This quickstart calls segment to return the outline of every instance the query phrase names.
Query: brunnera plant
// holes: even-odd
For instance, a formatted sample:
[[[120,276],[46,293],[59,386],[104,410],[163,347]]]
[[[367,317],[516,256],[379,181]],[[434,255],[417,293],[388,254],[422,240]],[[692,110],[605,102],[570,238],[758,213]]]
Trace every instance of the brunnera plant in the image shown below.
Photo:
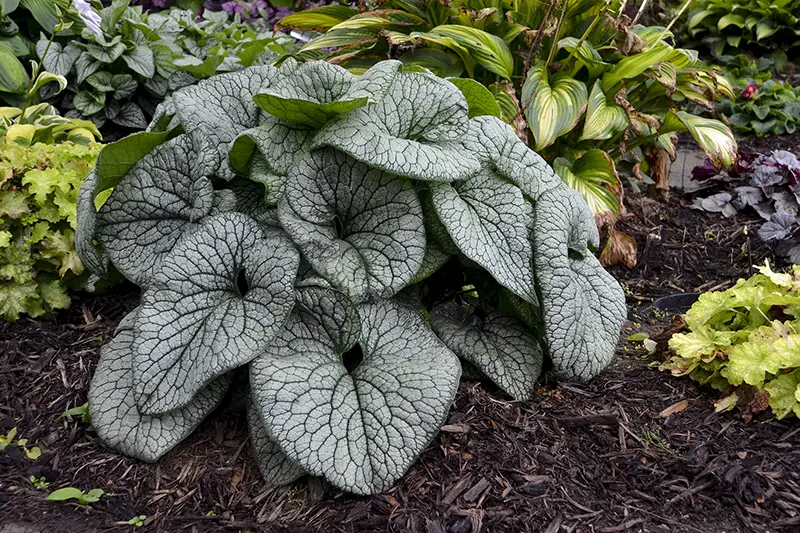
[[[110,447],[153,462],[188,435],[223,399],[237,371],[248,370],[248,417],[262,475],[271,483],[284,484],[306,474],[321,476],[343,490],[364,494],[383,491],[402,476],[443,425],[460,380],[462,359],[517,399],[531,399],[545,356],[562,378],[589,379],[610,363],[626,311],[622,289],[591,254],[599,238],[589,206],[499,119],[479,114],[481,93],[466,91],[422,69],[408,69],[397,61],[382,61],[358,77],[333,64],[286,62],[280,69],[263,65],[213,77],[178,91],[159,109],[149,129],[106,146],[80,195],[77,248],[86,266],[101,278],[117,271],[144,289],[140,306],[123,320],[114,339],[103,349],[89,392],[89,411],[98,434]]]

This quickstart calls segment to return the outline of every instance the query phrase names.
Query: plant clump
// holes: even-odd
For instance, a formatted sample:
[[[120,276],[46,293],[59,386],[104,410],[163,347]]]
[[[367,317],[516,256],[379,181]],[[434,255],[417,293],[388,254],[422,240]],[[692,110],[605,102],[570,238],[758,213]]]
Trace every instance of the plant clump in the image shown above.
[[[301,64],[289,60],[280,68],[261,66],[216,76],[176,92],[158,111],[149,129],[106,146],[79,197],[78,250],[86,265],[101,278],[117,270],[144,290],[140,305],[123,320],[114,339],[104,347],[89,392],[89,412],[101,440],[127,454],[152,462],[173,447],[222,401],[237,374],[247,369],[249,427],[262,473],[269,483],[286,484],[306,473],[321,476],[343,490],[365,494],[383,491],[402,476],[444,423],[466,361],[516,399],[531,399],[546,356],[558,376],[588,380],[610,363],[626,311],[621,288],[592,255],[599,235],[588,205],[499,119],[475,113],[480,97],[426,71],[394,61],[381,61],[358,77],[324,61]]]

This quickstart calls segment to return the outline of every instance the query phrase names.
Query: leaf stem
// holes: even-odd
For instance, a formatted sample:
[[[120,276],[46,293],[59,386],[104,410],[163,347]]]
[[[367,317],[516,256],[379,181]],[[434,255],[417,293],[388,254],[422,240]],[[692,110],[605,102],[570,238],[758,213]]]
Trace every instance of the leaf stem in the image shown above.
[[[36,67],[32,73],[31,80],[31,85],[26,94],[23,104],[20,120],[24,119],[25,112],[33,96],[32,90],[36,85],[36,81],[42,69],[43,64],[55,37],[55,32],[52,32],[41,58],[39,62],[36,62]]]

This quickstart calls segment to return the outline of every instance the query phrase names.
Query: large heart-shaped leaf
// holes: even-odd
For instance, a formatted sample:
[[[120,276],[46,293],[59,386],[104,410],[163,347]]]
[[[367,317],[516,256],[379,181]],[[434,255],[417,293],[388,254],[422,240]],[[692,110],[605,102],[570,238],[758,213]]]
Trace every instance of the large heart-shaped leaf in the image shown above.
[[[536,382],[541,372],[543,357],[541,347],[528,329],[511,318],[494,311],[489,311],[479,316],[468,311],[454,302],[450,302],[431,311],[431,327],[436,334],[455,354],[473,364],[496,384],[517,400],[528,400],[534,396]]]
[[[428,74],[416,72],[403,72],[398,75],[386,96],[380,103],[362,108],[326,124],[315,137],[314,146],[332,146],[371,166],[410,178],[433,181],[453,181],[473,175],[479,169],[479,162],[461,149],[458,141],[468,130],[468,106],[461,92],[451,83]]]
[[[589,97],[587,111],[582,134],[580,140],[605,140],[624,130],[628,124],[627,115],[623,108],[613,103],[608,103],[607,99],[600,86],[600,82],[596,80]]]
[[[616,280],[604,270],[595,257],[584,247],[578,248],[579,243],[587,243],[586,227],[580,222],[587,218],[588,208],[577,192],[564,187],[545,192],[535,204],[532,237],[535,270],[539,289],[545,333],[544,342],[557,374],[568,379],[590,379],[604,369],[612,360],[622,324],[627,315],[624,294]]]
[[[163,261],[150,289],[145,292],[136,325],[133,384],[139,410],[144,413],[161,413],[182,407],[205,385],[232,369],[245,364],[266,348],[282,327],[294,304],[294,282],[299,266],[299,257],[289,241],[275,233],[266,234],[256,221],[240,213],[225,213],[211,218],[198,230],[179,243]]]
[[[361,78],[357,78],[343,68],[326,62],[315,61],[304,64],[253,97],[255,102],[263,109],[277,118],[311,128],[319,128],[336,115],[348,113],[369,103],[374,103],[382,99],[398,72],[401,64],[399,61],[384,61],[366,71]]]
[[[551,81],[545,65],[539,64],[529,70],[522,88],[522,106],[529,126],[534,136],[536,150],[541,150],[551,144],[559,137],[571,131],[576,125],[586,108],[588,99],[588,92],[584,83],[571,77],[563,77]]]
[[[265,353],[251,363],[251,389],[269,433],[286,453],[312,475],[321,475],[338,488],[361,494],[373,494],[386,489],[399,479],[434,436],[445,419],[458,385],[460,367],[457,357],[438,340],[418,314],[399,304],[389,301],[359,306],[361,333],[358,345],[363,358],[353,369],[351,360],[358,350],[342,353],[339,349],[346,344],[328,336],[327,330],[312,319],[314,315],[332,316],[336,314],[320,305],[308,312],[304,318],[293,315],[285,330]]]
[[[387,299],[406,286],[420,268],[425,252],[425,237],[422,208],[413,187],[407,180],[369,167],[338,151],[329,148],[316,151],[298,163],[288,180],[285,194],[278,207],[280,222],[317,272],[359,303],[370,294]]]
[[[102,348],[97,368],[91,382],[88,394],[89,412],[94,428],[101,440],[111,447],[125,454],[146,461],[155,461],[190,434],[194,429],[222,400],[228,388],[230,379],[224,375],[199,391],[180,409],[153,416],[141,414],[137,408],[133,390],[133,353],[134,327],[137,311],[133,311],[122,320],[112,341]]]
[[[161,145],[159,149],[145,156],[129,170],[116,186],[108,200],[97,213],[96,236],[108,257],[120,273],[130,280],[142,286],[146,286],[159,268],[161,260],[191,227],[192,222],[198,222],[212,211],[214,193],[211,183],[207,178],[196,180],[191,175],[196,156],[188,135],[181,135]]]
[[[289,484],[303,476],[306,472],[286,455],[269,435],[263,422],[263,418],[259,412],[257,403],[253,399],[252,394],[248,394],[246,405],[249,431],[259,468],[266,483],[275,486],[279,486]]]
[[[268,66],[261,66],[216,76],[200,82],[196,85],[183,88],[172,95],[180,122],[191,135],[197,150],[198,160],[194,166],[196,170],[194,176],[215,175],[227,180],[233,179],[234,175],[228,165],[229,144],[242,132],[258,125],[260,110],[252,100],[253,96],[271,83],[278,77],[278,70]]]
[[[535,300],[535,289],[531,270],[532,252],[528,237],[528,225],[531,217],[530,206],[525,200],[520,189],[514,185],[505,181],[488,167],[484,167],[479,173],[465,180],[453,184],[443,183],[430,183],[432,201],[440,220],[462,253],[489,271],[497,281],[527,300]]]

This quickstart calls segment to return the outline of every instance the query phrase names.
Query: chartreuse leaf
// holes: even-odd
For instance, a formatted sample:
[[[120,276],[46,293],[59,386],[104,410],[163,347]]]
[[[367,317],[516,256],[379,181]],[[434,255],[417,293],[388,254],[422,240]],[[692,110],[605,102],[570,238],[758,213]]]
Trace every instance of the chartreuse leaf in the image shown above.
[[[532,253],[528,235],[528,224],[531,216],[530,207],[519,188],[505,181],[490,168],[484,167],[480,172],[466,180],[454,183],[431,183],[430,188],[433,204],[441,222],[458,248],[469,258],[488,270],[497,281],[525,299],[535,301],[535,291],[531,269]]]
[[[800,419],[800,370],[795,370],[792,372],[780,375],[775,378],[766,384],[764,388],[769,394],[770,407],[777,418],[782,419],[792,414]]]
[[[469,118],[487,115],[501,117],[501,111],[500,106],[492,93],[482,84],[472,79],[466,78],[446,78],[452,83],[462,92],[468,104],[468,114]]]
[[[149,290],[144,294],[135,329],[133,384],[137,405],[141,413],[164,413],[185,406],[202,387],[233,369],[247,363],[266,347],[281,328],[294,303],[293,287],[300,258],[289,241],[275,233],[266,234],[253,219],[238,213],[225,213],[211,218],[197,231],[180,242],[164,260]]]
[[[366,71],[361,77],[357,78],[343,68],[329,63],[316,61],[304,64],[253,97],[254,101],[264,110],[280,119],[311,128],[320,128],[331,118],[340,114],[346,114],[369,103],[375,103],[383,97],[391,85],[401,66],[400,61],[384,61]]]
[[[495,311],[489,311],[479,316],[468,311],[454,302],[450,302],[431,310],[431,327],[436,334],[455,354],[473,364],[496,384],[517,400],[527,400],[533,398],[536,382],[542,370],[543,355],[540,346],[529,330],[514,320]]]
[[[138,309],[126,316],[118,326],[115,338],[101,350],[100,359],[89,388],[88,396],[89,412],[93,426],[101,440],[109,446],[125,454],[146,461],[155,461],[190,434],[194,429],[219,403],[226,393],[230,380],[226,375],[210,383],[195,394],[182,408],[154,416],[142,414],[138,409],[134,399],[133,380],[133,361],[134,325]]]
[[[619,193],[621,187],[615,166],[610,155],[600,149],[593,149],[582,154],[577,160],[572,162],[563,157],[556,158],[553,163],[553,169],[562,179],[569,186],[580,193],[588,204],[593,213],[598,214],[607,212],[619,213],[621,208]]]
[[[283,227],[316,271],[358,303],[370,295],[388,298],[406,286],[420,268],[425,252],[425,236],[421,205],[411,184],[406,180],[369,167],[338,151],[329,148],[316,151],[299,162],[288,179],[285,195],[278,207],[279,218]]]
[[[445,419],[458,386],[460,367],[458,358],[439,341],[419,315],[397,303],[386,300],[358,307],[361,324],[357,347],[344,351],[355,332],[343,332],[343,338],[331,338],[315,316],[332,317],[347,313],[330,309],[332,300],[321,300],[313,307],[291,317],[285,330],[264,354],[252,362],[250,372],[252,393],[268,431],[283,451],[312,475],[323,476],[336,487],[360,494],[370,494],[383,491],[399,479],[434,436]]]
[[[552,144],[556,139],[572,130],[586,109],[588,98],[588,93],[584,83],[571,77],[567,77],[551,80],[543,64],[538,64],[528,71],[522,90],[522,105],[527,121],[535,140],[535,149],[540,150]]]
[[[234,175],[228,164],[229,145],[242,132],[258,125],[260,109],[252,99],[254,95],[272,83],[278,76],[278,70],[269,66],[258,66],[235,72],[218,75],[200,82],[196,85],[187,87],[173,94],[173,99],[180,122],[191,136],[195,146],[198,159],[193,176],[196,177],[215,175],[226,180],[232,180]]]
[[[119,182],[106,202],[96,215],[96,235],[105,253],[120,273],[141,286],[146,286],[158,270],[161,260],[191,227],[211,212],[214,192],[210,181],[206,178],[195,181],[191,175],[196,157],[189,136],[184,134],[165,143],[135,164]]]
[[[359,10],[343,5],[327,5],[305,10],[287,16],[281,19],[278,25],[282,28],[294,29],[308,31],[318,31],[322,32],[331,28],[357,14]]]
[[[557,374],[563,377],[575,379],[589,379],[604,369],[612,360],[622,324],[627,315],[624,296],[621,288],[614,278],[604,270],[595,257],[585,248],[576,248],[575,243],[586,242],[585,227],[580,222],[587,217],[588,208],[578,193],[565,187],[544,192],[535,205],[532,238],[535,271],[540,294],[545,333],[544,342]],[[582,259],[572,258],[575,253],[582,254]]]
[[[613,90],[617,84],[624,80],[635,78],[671,54],[674,49],[664,42],[659,42],[652,47],[639,53],[628,56],[617,62],[615,66],[603,75],[601,83],[601,88],[604,93],[609,94],[613,94]]]
[[[745,342],[732,346],[727,353],[728,362],[720,373],[733,385],[740,386],[743,382],[751,385],[760,386],[765,383],[765,374],[779,374],[783,368],[800,368],[800,335],[789,333],[780,321],[775,321],[769,325],[762,326],[755,330],[750,332]]]
[[[627,114],[623,108],[613,103],[609,103],[600,86],[600,82],[596,81],[589,96],[587,111],[582,134],[580,140],[604,140],[612,137],[626,128],[628,123]]]
[[[688,131],[717,167],[729,167],[735,163],[738,152],[737,144],[732,132],[725,124],[717,120],[696,116],[683,111],[668,111],[658,135],[675,132]]]
[[[416,179],[430,181],[453,181],[466,178],[479,170],[479,162],[461,149],[458,140],[469,130],[468,107],[462,94],[453,84],[429,74],[414,72],[404,72],[399,74],[383,100],[377,104],[358,109],[349,114],[328,122],[315,136],[313,147],[331,146],[348,154],[362,162],[385,171]]]
[[[488,70],[510,81],[514,73],[514,60],[510,50],[502,38],[480,29],[467,26],[451,25],[439,25],[425,34],[440,37],[451,40],[467,50],[476,63]]]

